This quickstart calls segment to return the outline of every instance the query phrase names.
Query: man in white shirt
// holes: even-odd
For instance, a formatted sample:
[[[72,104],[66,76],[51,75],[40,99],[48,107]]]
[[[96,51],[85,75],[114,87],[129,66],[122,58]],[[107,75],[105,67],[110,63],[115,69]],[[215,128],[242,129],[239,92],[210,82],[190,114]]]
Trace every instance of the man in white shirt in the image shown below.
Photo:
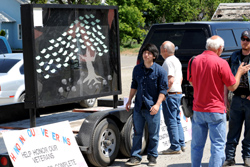
[[[179,154],[183,151],[185,151],[185,145],[184,134],[180,119],[180,107],[182,95],[182,91],[181,84],[183,79],[182,72],[182,66],[178,58],[174,55],[175,51],[175,46],[172,42],[168,41],[164,41],[160,48],[161,54],[162,56],[165,60],[162,66],[166,71],[166,75],[168,76],[168,83],[169,89],[167,90],[168,92],[168,97],[166,97],[166,100],[162,102],[163,112],[165,123],[166,124],[170,140],[171,146],[166,150],[161,153],[166,154]]]

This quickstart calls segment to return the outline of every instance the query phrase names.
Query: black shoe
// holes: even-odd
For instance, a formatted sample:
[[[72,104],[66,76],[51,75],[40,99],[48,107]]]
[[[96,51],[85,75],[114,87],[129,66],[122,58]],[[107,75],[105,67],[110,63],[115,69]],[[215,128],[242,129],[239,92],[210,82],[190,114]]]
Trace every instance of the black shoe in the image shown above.
[[[124,164],[131,166],[137,165],[141,164],[141,159],[138,157],[132,157]]]
[[[250,167],[250,158],[244,158],[244,166]]]
[[[157,164],[156,159],[156,157],[152,156],[148,156],[148,158],[147,158],[149,162],[148,165],[149,166],[155,166]]]
[[[229,160],[226,160],[223,165],[223,167],[230,166],[234,166],[235,164],[235,160],[233,159]]]

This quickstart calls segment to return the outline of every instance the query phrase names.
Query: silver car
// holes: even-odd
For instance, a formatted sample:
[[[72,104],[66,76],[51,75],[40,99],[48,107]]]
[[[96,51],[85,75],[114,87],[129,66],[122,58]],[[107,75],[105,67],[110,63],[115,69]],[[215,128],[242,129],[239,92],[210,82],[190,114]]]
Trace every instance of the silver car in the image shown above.
[[[23,53],[11,53],[7,54],[1,54],[0,57],[0,105],[7,104],[11,103],[24,102],[25,96],[25,91],[24,72],[23,57]],[[96,101],[96,98],[91,98],[93,99],[88,99],[80,101],[79,104],[83,107],[93,107]]]
[[[24,73],[23,58],[23,54],[21,53],[11,53],[9,54],[1,54],[0,57],[0,104],[6,104],[10,103],[23,102],[24,100],[25,94]]]

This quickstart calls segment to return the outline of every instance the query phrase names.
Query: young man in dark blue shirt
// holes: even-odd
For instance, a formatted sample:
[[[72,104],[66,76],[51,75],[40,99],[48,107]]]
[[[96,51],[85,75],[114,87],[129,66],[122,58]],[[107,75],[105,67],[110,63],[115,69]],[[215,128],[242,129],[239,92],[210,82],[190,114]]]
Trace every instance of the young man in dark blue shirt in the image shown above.
[[[146,121],[148,126],[149,141],[147,151],[148,158],[149,162],[148,166],[152,166],[156,165],[156,159],[158,156],[158,150],[157,152],[159,138],[160,120],[160,115],[159,108],[167,93],[168,85],[168,81],[166,71],[159,65],[154,62],[158,58],[159,52],[156,46],[152,44],[148,44],[142,49],[143,57],[143,63],[136,66],[133,71],[132,81],[131,88],[128,101],[126,105],[127,112],[130,108],[131,102],[135,94],[136,94],[134,111],[133,112],[134,136],[133,140],[133,144],[131,152],[131,157],[126,163],[126,165],[137,165],[141,163],[141,158],[140,151],[141,153],[143,131]]]

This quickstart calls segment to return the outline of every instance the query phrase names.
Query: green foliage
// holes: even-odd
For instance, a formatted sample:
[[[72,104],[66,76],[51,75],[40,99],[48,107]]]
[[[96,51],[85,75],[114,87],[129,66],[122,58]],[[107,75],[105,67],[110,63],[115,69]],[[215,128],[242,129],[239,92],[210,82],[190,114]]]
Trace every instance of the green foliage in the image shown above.
[[[146,30],[144,29],[145,23],[145,19],[143,16],[143,11],[153,8],[153,4],[147,0],[107,0],[106,3],[110,5],[117,6],[118,6],[119,10],[118,9],[119,17],[119,24],[120,40],[120,44],[123,46],[128,46],[128,43],[131,43],[131,41],[137,40],[137,44],[138,43],[143,40],[146,34]]]
[[[100,5],[101,3],[101,1],[99,0],[86,0],[88,1],[84,0],[54,0],[50,1],[53,3],[64,4],[75,4],[90,5]]]
[[[146,30],[142,29],[144,26],[144,20],[145,20],[142,16],[142,14],[138,8],[133,6],[128,6],[126,5],[119,9],[119,25],[120,37],[120,41],[122,45],[133,39],[142,40],[142,35],[145,34]]]
[[[245,15],[241,16],[243,17],[243,21],[249,21],[249,20]]]
[[[38,4],[46,4],[47,2],[47,0],[31,0],[31,3]]]
[[[0,31],[0,36],[5,36],[6,34],[7,33],[3,30]]]

